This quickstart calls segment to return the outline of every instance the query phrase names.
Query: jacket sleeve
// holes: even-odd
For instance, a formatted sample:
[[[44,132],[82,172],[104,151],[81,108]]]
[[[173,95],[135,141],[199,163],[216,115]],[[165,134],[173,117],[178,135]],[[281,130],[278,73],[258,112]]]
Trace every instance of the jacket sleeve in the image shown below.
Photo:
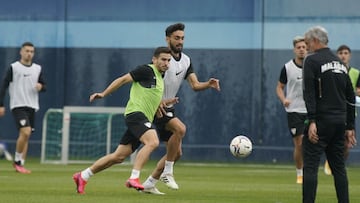
[[[347,116],[346,129],[349,130],[355,129],[355,106],[352,104],[355,104],[355,95],[350,78],[351,77],[346,77],[347,81],[346,90],[347,110]]]
[[[11,81],[12,81],[13,75],[12,67],[11,67],[6,71],[5,76],[0,87],[0,107],[3,107],[4,105],[4,101],[6,93],[7,90]]]
[[[304,59],[303,72],[303,95],[307,111],[309,121],[315,121],[316,119],[316,85],[318,82],[316,77],[315,72],[316,71],[313,63],[310,59],[306,58]]]

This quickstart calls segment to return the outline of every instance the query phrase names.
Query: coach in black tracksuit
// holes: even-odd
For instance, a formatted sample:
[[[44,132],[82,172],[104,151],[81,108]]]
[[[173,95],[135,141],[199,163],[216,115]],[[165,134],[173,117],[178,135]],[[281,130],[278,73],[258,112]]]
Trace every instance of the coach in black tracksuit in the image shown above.
[[[333,54],[327,46],[328,40],[327,32],[324,28],[317,26],[309,29],[305,34],[305,41],[311,54],[305,58],[303,68],[304,98],[308,113],[309,124],[304,134],[303,143],[304,174],[303,179],[303,203],[311,203],[315,202],[317,186],[317,177],[320,158],[323,152],[325,152],[333,173],[338,203],[349,203],[348,180],[345,166],[344,151],[344,145],[345,135],[350,141],[352,145],[356,144],[354,128],[354,109],[355,97],[354,92],[348,75],[346,66],[340,62],[339,58]]]

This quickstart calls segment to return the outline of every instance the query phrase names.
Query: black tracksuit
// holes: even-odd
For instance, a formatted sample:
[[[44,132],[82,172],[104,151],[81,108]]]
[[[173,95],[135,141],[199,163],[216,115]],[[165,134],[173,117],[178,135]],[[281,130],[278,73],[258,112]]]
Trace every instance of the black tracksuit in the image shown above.
[[[304,174],[303,185],[303,203],[311,203],[315,202],[316,191],[317,187],[317,175],[321,154],[325,152],[333,173],[338,202],[345,203],[349,203],[348,182],[345,166],[344,152],[345,130],[349,130],[354,129],[355,109],[354,105],[355,101],[354,91],[345,65],[340,62],[339,58],[332,53],[329,48],[323,48],[310,55],[305,58],[303,70],[304,94],[304,98],[308,113],[308,121],[316,123],[319,139],[318,143],[314,144],[309,141],[307,128],[305,131],[303,141]]]

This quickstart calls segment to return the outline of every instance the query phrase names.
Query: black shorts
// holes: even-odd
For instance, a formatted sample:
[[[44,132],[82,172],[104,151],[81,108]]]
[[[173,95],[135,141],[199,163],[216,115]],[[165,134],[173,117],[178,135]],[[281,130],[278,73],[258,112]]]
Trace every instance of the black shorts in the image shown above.
[[[176,117],[175,112],[175,110],[172,106],[171,108],[165,108],[165,109],[167,113],[160,118],[154,118],[154,123],[159,134],[160,140],[163,141],[167,142],[170,138],[173,133],[171,131],[167,130],[166,129],[166,124],[172,119]]]
[[[304,123],[307,117],[306,115],[308,114],[304,113],[300,113],[292,112],[287,114],[288,121],[288,125],[290,132],[293,138],[294,137],[305,134],[304,133],[305,125],[305,123]]]
[[[16,126],[19,129],[23,127],[31,127],[33,132],[35,129],[34,130],[35,118],[35,109],[28,107],[19,107],[12,109],[12,113],[15,120]]]
[[[120,141],[120,144],[126,145],[131,143],[132,147],[133,152],[134,151],[139,147],[141,143],[139,139],[146,131],[151,129],[155,129],[155,127],[146,117],[142,112],[134,112],[125,116],[125,121],[127,128],[126,132],[125,132]]]

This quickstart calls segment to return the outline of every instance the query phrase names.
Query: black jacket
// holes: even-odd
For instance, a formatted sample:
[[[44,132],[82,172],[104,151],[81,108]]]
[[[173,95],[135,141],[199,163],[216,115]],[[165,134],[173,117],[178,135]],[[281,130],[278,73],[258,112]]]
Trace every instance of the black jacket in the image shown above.
[[[347,129],[354,129],[355,109],[354,105],[355,101],[355,94],[345,65],[341,62],[339,58],[332,53],[329,48],[324,48],[318,50],[304,59],[303,75],[304,89],[304,98],[308,114],[308,119],[311,121],[322,120],[333,123],[346,123]]]

